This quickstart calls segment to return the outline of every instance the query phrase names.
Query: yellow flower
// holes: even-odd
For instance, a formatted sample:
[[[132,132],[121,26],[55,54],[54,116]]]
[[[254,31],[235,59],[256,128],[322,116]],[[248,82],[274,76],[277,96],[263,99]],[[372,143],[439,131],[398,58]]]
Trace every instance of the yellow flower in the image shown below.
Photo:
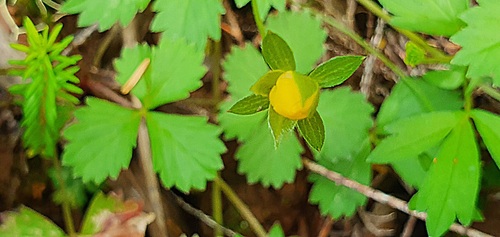
[[[276,83],[271,90],[269,96],[270,103],[275,111],[279,114],[291,120],[298,120],[305,119],[314,112],[318,104],[319,90],[318,83],[310,78],[292,71],[288,71],[279,76]]]

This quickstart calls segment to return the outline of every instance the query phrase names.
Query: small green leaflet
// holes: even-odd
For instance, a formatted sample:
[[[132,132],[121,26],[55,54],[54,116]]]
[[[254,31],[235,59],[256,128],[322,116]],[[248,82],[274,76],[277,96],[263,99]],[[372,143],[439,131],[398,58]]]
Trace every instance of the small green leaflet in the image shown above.
[[[107,177],[116,178],[122,169],[128,167],[132,155],[132,151],[136,144],[137,134],[141,117],[139,111],[124,108],[110,102],[95,98],[89,97],[86,101],[87,106],[79,109],[75,112],[75,116],[78,122],[70,126],[65,130],[64,135],[68,141],[62,156],[62,164],[68,166],[72,166],[75,176],[81,177],[84,182],[92,181],[98,184],[102,183]]]
[[[323,63],[314,69],[309,75],[310,77],[318,82],[319,86],[323,88],[336,86],[342,83],[350,77],[359,67],[362,63],[365,57],[361,56],[338,56],[331,59]]]
[[[476,202],[479,189],[480,173],[479,151],[476,142],[473,128],[465,113],[459,113],[460,121],[456,124],[450,134],[441,145],[438,153],[432,164],[425,182],[422,187],[410,202],[410,207],[420,211],[427,212],[426,226],[430,236],[440,236],[445,233],[456,218],[464,225],[469,225],[476,217]]]
[[[389,124],[398,120],[422,113],[426,112],[450,110],[457,110],[463,107],[463,103],[458,92],[440,89],[424,81],[411,78],[405,78],[393,87],[391,94],[384,102],[377,117],[377,133],[384,133],[384,127]]]
[[[498,167],[500,167],[500,116],[487,111],[477,109],[472,111],[472,117],[478,131],[481,136],[483,141],[492,157],[495,161]]]
[[[468,26],[451,37],[451,41],[463,47],[455,56],[452,60],[452,64],[469,66],[467,77],[471,78],[484,77],[492,77],[494,86],[500,86],[500,67],[497,66],[498,59],[500,56],[500,34],[497,29],[500,27],[500,16],[498,13],[500,10],[500,2],[496,0],[479,0],[479,6],[473,7],[460,16],[461,18]]]
[[[29,208],[24,206],[20,206],[19,212],[11,212],[1,213],[6,218],[2,218],[3,223],[0,227],[0,237],[20,237],[33,236],[56,237],[62,237],[66,236],[64,232],[55,224],[48,218]]]
[[[462,117],[462,112],[454,112],[447,111],[443,112],[434,112],[413,116],[409,118],[399,120],[385,127],[391,136],[382,140],[372,152],[368,158],[369,162],[380,163],[387,163],[408,158],[414,157],[438,145],[449,133],[456,125]]]
[[[327,34],[321,26],[321,21],[317,18],[313,17],[309,12],[290,12],[280,12],[279,14],[270,16],[266,22],[268,30],[270,30],[284,39],[291,49],[295,58],[296,67],[296,71],[306,75],[311,71],[325,51],[323,44],[326,40]]]
[[[268,237],[285,237],[285,236],[284,232],[279,223],[275,223],[271,228],[268,234]]]
[[[104,31],[111,28],[118,20],[123,26],[127,26],[133,19],[137,12],[142,12],[149,4],[150,0],[115,0],[111,1],[91,0],[68,0],[61,7],[60,11],[64,13],[75,14],[79,14],[78,21],[78,26],[83,27],[92,25],[96,23],[99,24],[99,31]]]
[[[223,165],[219,155],[227,150],[224,145],[218,138],[221,131],[214,125],[207,124],[207,119],[203,117],[194,117],[177,115],[154,112],[149,112],[146,119],[150,137],[153,163],[155,171],[158,172],[161,180],[164,185],[169,188],[174,186],[180,190],[187,193],[192,187],[202,191],[206,185],[206,181],[215,178],[218,170],[222,169]]]
[[[319,154],[318,158],[332,161],[337,157],[341,157],[351,159],[353,154],[358,154],[360,145],[368,136],[369,131],[373,124],[371,114],[374,110],[372,106],[367,102],[362,94],[352,91],[347,87],[341,87],[330,91],[323,91],[320,96],[319,104],[317,109],[323,120],[325,128],[326,134],[324,146]]]
[[[229,112],[240,115],[248,115],[256,113],[265,110],[269,107],[269,99],[266,97],[258,95],[251,95],[239,101],[229,109],[228,113]]]
[[[153,4],[153,10],[157,12],[152,22],[150,27],[153,32],[164,32],[163,37],[167,37],[173,39],[185,38],[190,43],[194,43],[199,51],[204,51],[208,36],[216,41],[220,40],[221,35],[220,20],[220,15],[226,12],[220,0],[206,0],[202,1],[196,0],[156,0]]]
[[[291,71],[295,70],[295,60],[292,51],[285,41],[279,36],[275,34],[271,31],[268,31],[262,42],[262,54],[265,60],[271,69],[274,70]]]
[[[142,78],[131,92],[140,99],[145,108],[152,109],[160,105],[187,98],[191,92],[199,88],[202,84],[200,78],[206,73],[206,68],[202,65],[204,57],[203,52],[196,50],[193,46],[188,44],[182,40],[173,40],[163,37],[158,46],[151,48],[147,45],[139,45],[133,48],[124,49],[120,58],[115,61],[116,68],[118,72],[117,81],[123,85],[127,81],[134,71],[145,58],[151,58],[151,62],[149,67],[144,74]]]
[[[333,182],[326,178],[317,174],[313,174],[308,178],[314,183],[310,193],[309,199],[312,204],[318,204],[322,215],[330,215],[332,218],[337,219],[343,216],[352,216],[356,211],[358,207],[364,205],[367,201],[367,197],[349,188],[337,185]],[[370,151],[370,144],[368,138],[361,142],[360,148],[358,153],[353,154],[348,157],[342,157],[338,156],[334,159],[320,158],[318,163],[331,170],[339,173],[346,177],[365,185],[369,185],[371,178],[371,165],[365,161],[366,158]]]
[[[286,6],[286,0],[257,0],[257,6],[258,4],[260,18],[263,20],[267,17],[268,13],[271,8],[271,6],[278,10],[279,11],[284,11]],[[238,8],[241,8],[250,2],[252,0],[234,0]]]
[[[417,1],[413,0],[401,0],[397,1],[389,0],[379,0],[383,7],[396,16],[391,19],[390,24],[394,26],[412,31],[416,31],[433,35],[450,36],[459,31],[465,24],[460,20],[459,15],[463,12],[468,9],[470,4],[468,0],[421,0]]]
[[[280,75],[284,73],[284,71],[280,70],[273,70],[268,72],[257,81],[250,89],[253,92],[257,95],[266,96],[268,96],[272,88],[276,83]]]

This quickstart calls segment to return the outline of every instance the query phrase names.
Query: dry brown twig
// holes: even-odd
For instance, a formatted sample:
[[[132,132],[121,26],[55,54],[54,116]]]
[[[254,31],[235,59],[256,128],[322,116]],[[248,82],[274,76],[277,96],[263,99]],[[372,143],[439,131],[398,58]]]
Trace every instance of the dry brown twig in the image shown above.
[[[341,185],[354,190],[380,203],[385,204],[417,218],[425,221],[427,217],[426,213],[410,210],[407,204],[407,202],[382,192],[374,189],[370,187],[359,183],[353,180],[347,178],[318,164],[307,159],[303,159],[304,166],[311,171],[321,175],[330,180],[334,182],[338,185]],[[471,237],[492,237],[492,235],[487,234],[475,229],[465,227],[456,223],[454,223],[448,228],[452,231],[461,235],[465,235]]]

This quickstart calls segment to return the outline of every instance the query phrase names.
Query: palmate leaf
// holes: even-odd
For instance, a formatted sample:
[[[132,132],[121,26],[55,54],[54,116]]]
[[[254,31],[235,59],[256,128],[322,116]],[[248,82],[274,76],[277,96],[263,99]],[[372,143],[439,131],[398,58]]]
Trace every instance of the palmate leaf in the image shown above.
[[[380,3],[390,12],[395,15],[389,23],[394,26],[404,29],[425,33],[433,35],[450,36],[459,31],[465,24],[460,20],[459,15],[469,8],[469,0],[402,0],[398,1],[388,0],[381,0]]]
[[[329,215],[336,220],[342,216],[352,216],[356,211],[358,207],[364,205],[367,201],[367,197],[361,194],[356,191],[343,186],[338,185],[326,178],[317,174],[312,174],[309,178],[313,183],[309,198],[310,202],[314,204],[318,204],[322,215]],[[370,144],[367,138],[359,144],[360,148],[358,152],[347,157],[338,156],[334,159],[320,158],[318,163],[329,169],[339,173],[348,178],[356,181],[362,184],[369,185],[371,177],[371,165],[365,161],[366,158],[370,151]]]
[[[469,225],[476,217],[476,202],[479,189],[480,173],[479,151],[476,142],[474,132],[472,125],[465,114],[460,113],[460,121],[453,129],[450,134],[441,145],[438,153],[431,166],[428,176],[421,188],[410,202],[410,207],[418,210],[427,212],[426,226],[430,236],[440,236],[447,231],[456,218],[464,225]]]
[[[155,171],[158,172],[161,180],[164,185],[169,188],[174,186],[184,192],[188,192],[192,188],[203,190],[206,185],[206,181],[215,178],[218,170],[222,169],[223,165],[219,155],[227,150],[224,145],[218,138],[221,131],[215,126],[207,124],[207,119],[202,117],[194,117],[166,114],[155,112],[149,112],[146,118],[147,125],[150,136],[153,163]]]
[[[452,64],[469,66],[467,74],[468,78],[487,77],[493,77],[493,85],[500,86],[500,67],[497,66],[497,60],[500,56],[500,34],[497,30],[500,26],[500,15],[496,13],[500,12],[500,2],[495,0],[479,0],[479,6],[473,7],[461,15],[461,19],[467,23],[467,27],[457,33],[451,37],[451,41],[458,44],[462,47],[452,60]]]
[[[321,21],[317,18],[313,17],[309,12],[286,12],[280,12],[279,14],[270,16],[266,23],[268,29],[283,38],[291,49],[295,58],[296,70],[298,72],[306,75],[311,71],[326,49],[323,46],[327,36],[325,31],[321,26]]]
[[[100,99],[90,97],[86,99],[87,106],[79,109],[74,113],[78,123],[72,125],[65,130],[64,135],[68,141],[61,160],[64,165],[73,167],[74,174],[79,177],[85,182],[92,181],[99,184],[103,182],[108,176],[112,178],[117,178],[122,168],[127,168],[130,162],[132,155],[132,149],[136,146],[136,142],[139,125],[141,118],[139,111],[128,109]]]
[[[214,40],[219,40],[221,36],[220,19],[220,15],[226,12],[220,0],[206,0],[202,1],[194,0],[156,0],[153,5],[153,10],[157,13],[151,24],[151,30],[155,32],[164,32],[163,37],[167,37],[173,39],[185,38],[190,43],[194,43],[197,49],[203,51],[205,47],[208,37]]]
[[[0,226],[0,237],[20,237],[31,236],[62,237],[66,236],[64,232],[55,224],[48,218],[29,208],[21,205],[19,212],[7,212],[1,214],[3,223]]]
[[[111,1],[89,0],[68,0],[61,7],[60,11],[64,13],[75,14],[79,14],[78,22],[78,26],[83,27],[95,24],[99,24],[99,31],[104,31],[112,27],[118,21],[124,26],[128,25],[132,20],[137,12],[142,12],[149,4],[150,0],[115,0]]]
[[[127,81],[134,71],[145,58],[151,58],[151,63],[141,79],[131,92],[141,100],[144,107],[150,109],[171,102],[187,98],[191,92],[199,88],[202,84],[200,78],[205,74],[206,69],[202,64],[204,56],[203,52],[196,50],[192,45],[188,45],[183,39],[173,40],[166,38],[162,39],[157,47],[150,48],[146,45],[139,45],[133,48],[123,50],[121,57],[115,63],[118,74],[117,81],[123,85]]]
[[[443,112],[435,112],[418,115],[392,123],[391,125],[387,126],[387,130],[393,135],[381,141],[373,151],[368,158],[369,161],[376,163],[387,163],[408,158],[414,157],[438,145],[450,132],[460,120],[462,116],[462,112],[456,112],[447,111]]]
[[[496,114],[491,113],[487,111],[477,109],[472,111],[472,117],[477,129],[481,136],[483,141],[492,157],[495,161],[498,167],[500,167],[500,116]]]
[[[261,19],[263,20],[267,17],[268,13],[271,8],[271,6],[273,7],[279,11],[284,11],[286,6],[286,0],[257,0],[257,2],[259,9],[259,14]],[[250,2],[252,0],[235,0],[236,6],[239,8],[241,8]]]

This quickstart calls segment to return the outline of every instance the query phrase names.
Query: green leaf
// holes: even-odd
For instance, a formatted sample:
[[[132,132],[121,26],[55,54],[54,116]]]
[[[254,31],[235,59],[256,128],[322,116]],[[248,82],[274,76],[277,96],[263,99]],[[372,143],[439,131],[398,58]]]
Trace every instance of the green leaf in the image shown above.
[[[472,125],[465,114],[461,114],[461,120],[453,129],[449,136],[444,140],[436,157],[429,171],[428,177],[422,187],[410,202],[410,207],[427,212],[426,226],[430,236],[440,236],[445,233],[457,217],[463,225],[469,225],[476,215],[476,202],[479,189],[480,171],[479,151],[476,142],[474,132]]]
[[[217,41],[221,39],[220,16],[226,12],[220,0],[206,0],[202,1],[194,0],[156,0],[153,4],[153,10],[157,13],[152,22],[150,27],[153,32],[164,32],[163,37],[167,37],[173,39],[185,38],[190,43],[194,43],[199,51],[204,51],[208,36]]]
[[[461,50],[455,55],[451,62],[457,65],[469,66],[467,74],[468,78],[485,77],[492,77],[494,85],[500,86],[500,68],[496,66],[497,60],[500,56],[500,34],[497,30],[500,25],[500,17],[497,13],[500,11],[500,2],[495,0],[478,0],[479,6],[473,7],[461,15],[461,19],[468,24],[466,27],[451,37],[451,41],[462,46]]]
[[[326,178],[317,174],[312,174],[309,178],[313,183],[309,197],[310,203],[319,205],[319,209],[322,215],[330,215],[332,218],[337,219],[343,216],[352,216],[356,211],[358,207],[364,205],[367,201],[367,197],[354,190],[338,185]],[[352,157],[338,157],[334,159],[328,159],[320,158],[319,163],[328,169],[339,173],[345,177],[356,181],[365,185],[369,185],[371,177],[371,165],[365,161],[366,158],[370,151],[370,144],[368,138],[359,144],[360,148],[358,152],[350,155]]]
[[[64,181],[64,188],[61,188],[60,183],[58,171],[52,166],[48,171],[48,175],[51,180],[55,190],[53,193],[53,200],[56,204],[60,205],[64,203],[69,203],[70,206],[74,208],[81,208],[86,204],[87,200],[86,187],[80,178],[75,178],[71,169],[67,167],[62,167],[62,170],[60,172],[61,177]]]
[[[281,70],[273,70],[268,72],[257,81],[250,89],[253,92],[258,95],[264,96],[268,96],[272,88],[276,83],[277,79],[285,72]]]
[[[395,1],[389,0],[381,0],[380,3],[390,12],[395,15],[389,23],[394,26],[412,31],[416,31],[432,35],[450,36],[459,31],[465,25],[458,16],[463,12],[468,9],[470,4],[468,0],[420,0],[422,1],[406,0]]]
[[[124,26],[128,25],[133,19],[137,12],[142,12],[149,4],[150,0],[117,0],[111,1],[89,0],[68,0],[61,7],[60,11],[64,13],[75,14],[79,14],[78,23],[78,27],[86,27],[97,23],[101,32],[111,28],[118,21]]]
[[[476,109],[472,111],[472,117],[478,131],[481,136],[483,141],[492,157],[498,166],[500,167],[500,116],[483,110]]]
[[[133,48],[123,50],[121,57],[115,63],[118,74],[117,80],[123,85],[129,78],[142,61],[146,58],[151,58],[151,62],[149,67],[144,74],[142,78],[131,92],[141,100],[144,107],[151,109],[161,105],[179,100],[189,97],[189,93],[197,89],[202,85],[201,79],[207,70],[203,65],[204,56],[202,52],[198,51],[191,45],[186,44],[183,40],[171,40],[168,38],[163,38],[158,46],[151,49],[146,45],[139,45]]]
[[[269,99],[266,97],[258,95],[251,95],[239,101],[234,105],[230,108],[228,112],[241,115],[248,115],[256,113],[265,110],[269,107]]]
[[[100,231],[96,225],[96,217],[104,211],[114,212],[118,212],[124,209],[124,203],[115,195],[111,195],[105,196],[100,190],[92,199],[88,207],[84,216],[80,235],[92,235]]]
[[[430,162],[433,160],[424,154],[420,155],[398,160],[391,161],[390,163],[392,167],[401,178],[408,184],[418,189],[420,189],[427,175]]]
[[[268,237],[285,237],[285,236],[284,232],[279,223],[275,223],[271,228],[268,234]]]
[[[262,42],[262,54],[266,62],[272,70],[292,71],[295,70],[295,61],[293,53],[290,48],[284,40],[279,36],[271,31],[268,31]]]
[[[77,121],[65,130],[64,135],[68,141],[62,156],[62,161],[63,165],[73,167],[73,171],[76,177],[81,177],[84,182],[92,181],[98,184],[103,182],[108,176],[116,180],[121,169],[128,167],[132,156],[132,150],[136,145],[138,129],[141,118],[139,111],[131,110],[97,98],[89,97],[86,99],[87,106],[81,108],[74,112]]]
[[[281,36],[287,43],[293,52],[295,59],[296,67],[296,71],[306,75],[311,71],[323,54],[325,50],[323,43],[325,42],[327,35],[324,29],[321,27],[322,23],[318,18],[314,17],[308,12],[290,12],[280,12],[279,14],[270,16],[266,23],[268,29],[273,32]]]
[[[280,188],[285,183],[291,183],[295,178],[296,170],[302,168],[301,158],[300,154],[304,151],[301,145],[295,136],[285,136],[277,148],[274,147],[274,139],[270,132],[266,123],[257,117],[264,118],[261,116],[252,115],[258,123],[255,125],[251,124],[252,130],[251,135],[247,137],[237,151],[235,156],[238,161],[238,172],[246,174],[248,183],[254,183],[259,182],[266,187],[271,185],[275,188]],[[240,126],[248,129],[247,124],[241,122]]]
[[[393,135],[381,141],[367,159],[371,162],[378,163],[386,163],[404,159],[414,157],[426,151],[439,144],[450,132],[453,129],[463,116],[462,112],[452,112],[447,111],[443,112],[433,112],[414,116],[394,122],[386,127],[388,132]]]
[[[313,79],[317,81],[321,88],[332,87],[338,85],[342,83],[350,77],[359,67],[362,63],[365,57],[363,56],[338,56],[331,59],[323,63],[314,69],[309,75]]]
[[[337,157],[342,157],[350,159],[350,156],[359,152],[360,145],[368,137],[369,131],[373,124],[371,115],[374,111],[373,107],[369,104],[361,93],[351,91],[349,87],[339,87],[338,89],[323,91],[320,96],[319,104],[317,109],[323,120],[326,132],[324,145],[317,159],[324,158],[327,160],[333,160]]]
[[[325,132],[323,122],[319,114],[316,110],[312,116],[305,119],[299,120],[298,123],[299,130],[301,134],[309,145],[316,150],[320,151],[324,143],[325,136]]]
[[[417,80],[409,78],[405,78],[395,85],[389,97],[385,99],[377,116],[377,128],[379,133],[385,133],[384,128],[386,125],[404,118],[406,118],[425,112],[440,111],[457,110],[463,107],[463,103],[458,92],[440,89],[421,80]]]
[[[33,236],[56,237],[61,237],[66,236],[64,232],[55,224],[51,220],[35,211],[25,206],[21,206],[18,212],[6,212],[2,213],[2,219],[3,223],[0,227],[0,237],[18,237]]]
[[[406,56],[404,59],[405,64],[410,65],[408,66],[414,67],[423,63],[426,61],[426,51],[412,41],[409,41],[405,46],[406,52]]]
[[[297,123],[297,121],[291,120],[282,116],[275,112],[273,108],[271,106],[268,111],[268,118],[269,126],[273,135],[274,139],[274,144],[276,148],[278,148],[280,143],[283,138],[291,133],[295,127]]]
[[[264,20],[267,16],[271,6],[278,10],[279,11],[284,11],[286,6],[286,0],[257,0],[257,4],[259,9],[259,13],[261,20]],[[235,0],[236,6],[239,8],[241,8],[250,2],[252,0]]]
[[[162,183],[169,188],[174,186],[184,192],[189,192],[190,189],[195,188],[201,190],[205,189],[207,180],[212,180],[217,175],[217,171],[223,168],[223,164],[220,155],[226,151],[224,144],[218,138],[220,131],[216,126],[208,124],[206,118],[175,115],[155,112],[149,112],[146,119],[151,143],[151,148],[153,163],[155,171],[159,173]]]
[[[447,90],[453,90],[457,89],[462,86],[466,78],[466,74],[467,68],[462,66],[451,65],[448,70],[442,70],[430,71],[425,74],[422,78],[427,82],[439,88]]]

